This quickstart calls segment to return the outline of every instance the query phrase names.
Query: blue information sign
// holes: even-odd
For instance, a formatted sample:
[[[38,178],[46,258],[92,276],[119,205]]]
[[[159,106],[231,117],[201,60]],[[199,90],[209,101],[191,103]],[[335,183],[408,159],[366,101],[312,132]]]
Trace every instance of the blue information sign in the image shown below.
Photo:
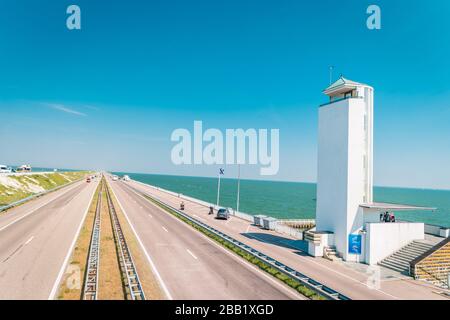
[[[348,252],[351,254],[361,254],[362,239],[361,235],[350,234],[349,237],[349,241]]]

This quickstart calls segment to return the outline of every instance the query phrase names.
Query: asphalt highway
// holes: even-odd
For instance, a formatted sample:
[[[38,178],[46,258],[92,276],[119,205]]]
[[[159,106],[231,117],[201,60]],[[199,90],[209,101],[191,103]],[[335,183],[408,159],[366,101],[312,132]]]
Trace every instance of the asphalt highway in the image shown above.
[[[236,299],[241,300],[264,299],[306,299],[289,287],[227,250],[177,218],[172,216],[130,189],[121,182],[108,180],[113,191],[143,246],[149,259],[153,265],[168,299]]]
[[[63,274],[65,265],[86,212],[88,208],[98,182],[87,183],[82,181],[68,186],[0,214],[0,299],[45,299],[54,298],[59,280]]]

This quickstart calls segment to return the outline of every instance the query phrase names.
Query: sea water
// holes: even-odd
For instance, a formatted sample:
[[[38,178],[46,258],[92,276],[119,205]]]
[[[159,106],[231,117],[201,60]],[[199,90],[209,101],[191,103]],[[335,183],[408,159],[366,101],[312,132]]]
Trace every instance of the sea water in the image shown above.
[[[316,184],[312,183],[289,182],[250,180],[240,180],[240,204],[239,211],[251,214],[262,214],[284,219],[306,219],[315,218],[316,198]],[[415,221],[450,227],[450,190],[411,189],[407,188],[374,187],[374,201],[432,207],[436,207],[437,211],[418,211],[396,212],[396,218],[404,220]],[[127,173],[132,179],[196,198],[212,203],[216,203],[217,197],[217,178],[128,173],[116,172],[120,177]],[[237,180],[221,178],[220,205],[226,207],[236,208]]]

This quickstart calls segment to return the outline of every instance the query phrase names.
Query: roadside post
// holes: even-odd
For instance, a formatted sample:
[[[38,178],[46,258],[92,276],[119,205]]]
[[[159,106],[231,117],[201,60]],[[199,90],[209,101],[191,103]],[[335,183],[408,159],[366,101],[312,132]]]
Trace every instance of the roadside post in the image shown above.
[[[224,170],[223,168],[219,168],[218,184],[217,199],[217,208],[219,207],[220,193],[220,189],[221,175],[224,175]]]
[[[240,164],[238,164],[238,177],[237,194],[237,201],[236,212],[239,212],[240,193]]]

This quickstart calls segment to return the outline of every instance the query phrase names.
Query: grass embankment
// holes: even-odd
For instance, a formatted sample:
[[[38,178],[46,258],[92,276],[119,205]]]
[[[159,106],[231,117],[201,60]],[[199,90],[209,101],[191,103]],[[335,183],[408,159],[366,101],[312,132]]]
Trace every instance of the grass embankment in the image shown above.
[[[218,243],[259,268],[280,280],[306,297],[313,300],[325,300],[325,298],[302,284],[293,278],[279,271],[258,258],[252,255],[204,228],[190,221],[170,208],[163,205],[148,196],[144,195],[147,199],[159,207],[180,219],[195,229],[201,232]]]
[[[75,172],[67,172],[45,173],[22,174],[14,175],[0,176],[0,206],[4,206],[20,200],[37,193],[53,189],[82,178],[89,173],[86,171],[79,171]]]
[[[160,300],[165,299],[163,292],[159,285],[139,244],[136,238],[115,197],[113,192],[111,190],[110,194],[123,232],[129,249],[133,258],[138,275],[147,300]]]
[[[82,296],[83,284],[84,284],[87,262],[91,238],[95,217],[98,198],[101,185],[99,184],[95,193],[91,204],[84,223],[81,230],[69,263],[64,277],[61,283],[58,294],[57,299],[66,300],[80,300]],[[77,279],[77,284],[75,284],[70,280]]]

